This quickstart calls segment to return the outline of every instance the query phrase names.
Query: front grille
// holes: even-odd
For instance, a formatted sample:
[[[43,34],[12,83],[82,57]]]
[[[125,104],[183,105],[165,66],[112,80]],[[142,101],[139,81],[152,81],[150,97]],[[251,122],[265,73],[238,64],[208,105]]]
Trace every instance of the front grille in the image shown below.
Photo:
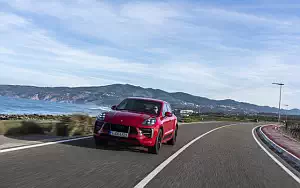
[[[137,131],[138,130],[134,127],[130,126],[130,130],[129,134],[136,134],[134,135],[138,134]]]
[[[110,130],[113,131],[121,132],[128,133],[129,126],[127,126],[116,124],[110,124]]]
[[[111,131],[115,131],[120,132],[128,133],[129,130],[129,134],[137,134],[137,130],[136,128],[132,126],[128,126],[117,124],[105,123],[103,127],[103,130]]]
[[[143,135],[149,138],[152,138],[153,130],[150,128],[140,128],[140,130],[141,130]]]

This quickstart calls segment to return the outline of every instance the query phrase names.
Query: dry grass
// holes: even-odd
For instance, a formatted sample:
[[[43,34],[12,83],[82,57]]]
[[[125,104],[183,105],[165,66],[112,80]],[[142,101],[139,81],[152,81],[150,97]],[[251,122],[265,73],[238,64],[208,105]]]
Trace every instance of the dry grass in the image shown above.
[[[59,123],[58,122],[54,128],[53,126],[53,132],[56,132],[56,135],[61,136],[69,136],[84,135],[88,135],[92,133],[94,120],[91,117],[83,115],[71,115],[73,116],[68,116],[63,118]]]
[[[91,134],[93,129],[94,119],[88,116],[82,115],[74,115],[70,116],[65,116],[60,119],[60,121],[54,120],[56,121],[43,120],[45,121],[37,120],[32,120],[28,121],[20,120],[0,120],[0,135],[8,135],[12,136],[32,134],[46,134],[44,133],[60,136],[68,136],[83,135],[87,135]]]
[[[292,120],[290,121],[288,121],[288,123],[285,128],[284,131],[290,135],[291,136],[299,140],[300,142],[300,121]]]

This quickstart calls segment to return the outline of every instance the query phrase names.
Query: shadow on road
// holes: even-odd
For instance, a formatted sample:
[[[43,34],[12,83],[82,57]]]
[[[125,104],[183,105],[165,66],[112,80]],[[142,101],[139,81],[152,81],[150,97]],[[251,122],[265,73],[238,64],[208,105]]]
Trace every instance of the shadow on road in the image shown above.
[[[60,143],[62,144],[72,146],[87,148],[94,149],[104,150],[121,151],[128,151],[133,152],[146,153],[148,152],[146,148],[141,147],[131,146],[122,143],[118,143],[113,141],[106,143],[108,144],[98,145],[98,147],[95,143],[93,138],[89,138],[89,139],[80,140],[68,142]]]
[[[146,153],[148,152],[146,148],[141,147],[131,146],[118,142],[119,143],[112,141],[107,143],[99,146],[96,145],[93,138],[88,138],[86,139],[78,140],[59,143],[57,144],[61,145],[65,145],[84,148],[103,150],[120,151],[128,151],[133,152]],[[36,144],[41,143],[45,143],[51,141],[57,141],[67,139],[66,137],[55,136],[47,135],[43,135],[35,134],[37,135],[33,135],[13,136],[4,136],[4,135],[0,137],[0,147],[2,143],[3,144],[11,144],[17,146]]]

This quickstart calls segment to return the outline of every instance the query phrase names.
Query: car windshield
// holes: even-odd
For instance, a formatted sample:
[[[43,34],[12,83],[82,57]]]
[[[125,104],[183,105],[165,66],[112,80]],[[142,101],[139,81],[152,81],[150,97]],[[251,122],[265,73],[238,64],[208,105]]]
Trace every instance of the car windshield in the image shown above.
[[[132,111],[136,112],[145,113],[156,115],[159,115],[162,105],[160,102],[152,101],[140,99],[126,99],[120,103],[117,107],[116,109],[119,110],[125,110]]]

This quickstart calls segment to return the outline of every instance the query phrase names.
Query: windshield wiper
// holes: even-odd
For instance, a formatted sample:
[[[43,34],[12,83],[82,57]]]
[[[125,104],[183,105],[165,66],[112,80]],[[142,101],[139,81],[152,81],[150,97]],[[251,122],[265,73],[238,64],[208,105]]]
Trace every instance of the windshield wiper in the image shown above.
[[[118,109],[118,108],[115,110],[124,111],[124,110],[128,111],[128,109]]]

